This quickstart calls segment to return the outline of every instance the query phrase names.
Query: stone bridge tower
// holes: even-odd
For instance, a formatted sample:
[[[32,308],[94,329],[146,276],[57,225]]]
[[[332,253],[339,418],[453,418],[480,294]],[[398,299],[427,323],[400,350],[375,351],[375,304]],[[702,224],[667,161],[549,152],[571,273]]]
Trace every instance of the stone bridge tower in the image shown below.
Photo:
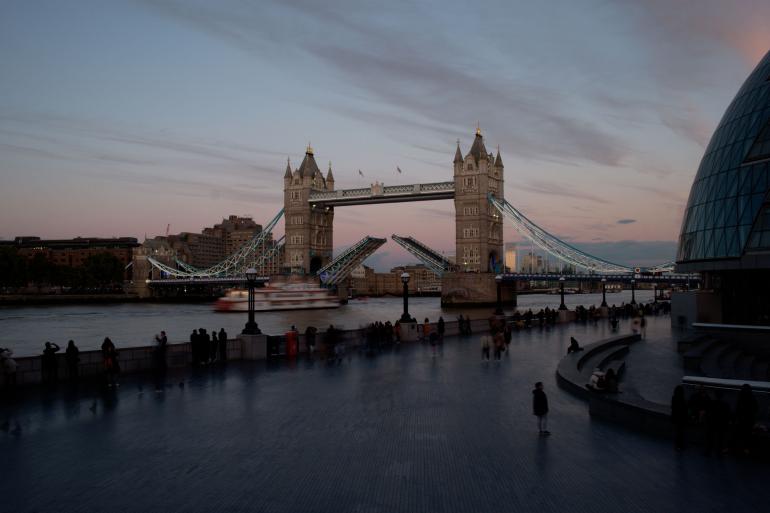
[[[477,129],[474,141],[468,154],[463,158],[458,141],[454,162],[456,233],[456,262],[459,271],[499,273],[503,271],[503,219],[499,212],[488,202],[487,194],[490,193],[499,198],[503,198],[504,169],[499,149],[496,156],[486,151],[481,130]]]
[[[308,202],[311,191],[334,191],[334,180],[330,164],[325,179],[316,162],[312,148],[309,144],[300,167],[293,171],[288,160],[284,178],[285,254],[284,259],[284,268],[298,274],[312,274],[332,260],[334,207],[316,207]]]

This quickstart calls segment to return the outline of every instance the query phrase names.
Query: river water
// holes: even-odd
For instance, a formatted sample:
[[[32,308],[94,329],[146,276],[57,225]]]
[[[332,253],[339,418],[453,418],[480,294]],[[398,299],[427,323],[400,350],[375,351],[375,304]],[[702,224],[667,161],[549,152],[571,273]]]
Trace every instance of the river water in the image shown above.
[[[203,328],[210,330],[224,328],[231,337],[240,332],[246,321],[246,313],[218,313],[213,311],[213,303],[177,304],[128,303],[21,307],[0,307],[0,347],[10,347],[16,356],[27,356],[40,354],[45,341],[52,341],[64,348],[68,339],[73,339],[81,350],[95,349],[100,347],[104,337],[109,336],[118,348],[150,345],[155,334],[165,329],[170,342],[181,342],[189,339],[192,329]],[[282,334],[294,323],[301,331],[308,325],[314,325],[322,329],[331,324],[343,329],[357,328],[377,320],[397,320],[402,311],[402,299],[392,298],[355,299],[338,309],[270,312],[258,312],[255,319],[265,334]],[[474,318],[487,318],[492,308],[441,308],[439,297],[421,297],[409,299],[410,313],[420,321],[427,317],[433,322],[442,314],[446,320],[454,320],[460,314]],[[518,296],[518,310],[556,308],[559,304],[559,295],[533,294]],[[601,293],[566,295],[565,302],[571,310],[577,305],[600,306]],[[631,301],[630,290],[606,295],[609,305]],[[652,291],[636,291],[636,299],[641,302],[652,300]]]

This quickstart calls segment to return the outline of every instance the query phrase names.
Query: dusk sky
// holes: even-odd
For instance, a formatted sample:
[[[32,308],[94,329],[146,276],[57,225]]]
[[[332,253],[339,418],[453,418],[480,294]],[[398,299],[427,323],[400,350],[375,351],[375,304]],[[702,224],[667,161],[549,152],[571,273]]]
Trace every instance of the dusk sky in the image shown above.
[[[0,237],[152,236],[166,232],[197,231],[231,214],[251,215],[258,222],[267,222],[282,207],[282,181],[287,155],[297,167],[310,140],[322,170],[331,160],[337,188],[367,186],[376,179],[388,185],[450,180],[456,138],[467,153],[478,121],[491,151],[499,145],[505,164],[505,198],[546,230],[606,258],[643,264],[673,259],[683,208],[707,140],[739,86],[770,46],[770,3],[766,0],[599,1],[367,2],[145,0],[120,2],[10,0],[0,4]],[[335,217],[335,248],[350,244],[365,236],[410,235],[446,253],[454,253],[453,203],[439,202],[338,208]],[[374,260],[380,266],[412,260],[391,240]],[[520,239],[510,224],[505,225],[506,241]]]

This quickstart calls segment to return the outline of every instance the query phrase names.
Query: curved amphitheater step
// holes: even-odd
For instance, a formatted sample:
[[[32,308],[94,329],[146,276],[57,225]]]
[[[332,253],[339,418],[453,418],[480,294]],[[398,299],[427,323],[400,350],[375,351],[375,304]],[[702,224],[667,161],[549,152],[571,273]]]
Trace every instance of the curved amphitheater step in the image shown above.
[[[736,364],[739,358],[743,355],[743,351],[739,348],[728,346],[727,350],[724,351],[718,361],[719,367],[719,375],[717,377],[728,379],[735,377],[736,368]]]
[[[731,350],[731,346],[724,342],[720,341],[710,345],[705,351],[700,362],[700,370],[703,375],[710,377],[721,377],[721,367],[720,363],[725,353]]]

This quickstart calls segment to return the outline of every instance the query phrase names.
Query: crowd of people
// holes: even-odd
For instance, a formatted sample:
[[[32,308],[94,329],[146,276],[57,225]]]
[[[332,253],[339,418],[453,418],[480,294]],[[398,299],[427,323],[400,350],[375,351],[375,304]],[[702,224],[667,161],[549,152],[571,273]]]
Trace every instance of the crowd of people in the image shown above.
[[[704,444],[704,450],[707,455],[714,453],[721,455],[732,451],[736,453],[748,455],[752,451],[754,431],[758,419],[759,407],[751,385],[743,384],[733,405],[726,400],[724,391],[719,389],[709,390],[702,386],[698,387],[688,400],[683,385],[678,385],[674,390],[671,401],[671,417],[675,433],[675,448],[680,451],[685,449],[688,430],[692,428]]]
[[[192,361],[193,365],[198,366],[206,365],[220,361],[226,361],[227,357],[227,334],[223,327],[218,333],[215,329],[210,332],[203,328],[196,329],[198,330],[193,330],[190,336],[190,342]]]

